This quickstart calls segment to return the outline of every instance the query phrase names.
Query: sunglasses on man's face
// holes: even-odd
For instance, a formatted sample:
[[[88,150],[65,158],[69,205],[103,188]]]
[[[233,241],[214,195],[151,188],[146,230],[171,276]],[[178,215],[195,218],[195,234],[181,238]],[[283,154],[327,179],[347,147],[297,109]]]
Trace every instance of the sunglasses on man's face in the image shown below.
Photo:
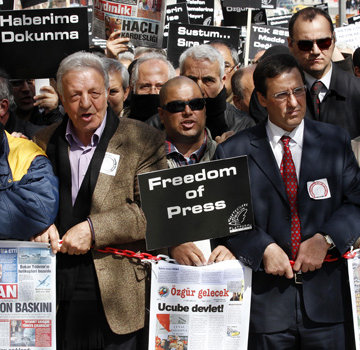
[[[175,101],[172,101],[161,107],[163,109],[171,113],[175,113],[182,112],[185,110],[187,104],[192,111],[198,110],[202,110],[205,106],[205,100],[202,98],[196,98],[189,101],[183,101],[179,100]]]
[[[314,43],[316,43],[316,44],[320,50],[328,50],[332,43],[332,37],[326,37],[328,38],[324,38],[313,40],[304,40],[294,41],[297,45],[300,50],[303,51],[311,51],[313,47]]]

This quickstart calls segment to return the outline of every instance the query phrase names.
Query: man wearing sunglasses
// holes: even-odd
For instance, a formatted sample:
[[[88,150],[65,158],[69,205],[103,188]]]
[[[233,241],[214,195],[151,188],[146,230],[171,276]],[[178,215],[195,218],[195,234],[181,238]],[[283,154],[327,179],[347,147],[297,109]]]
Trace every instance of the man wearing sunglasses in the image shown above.
[[[308,116],[313,119],[337,125],[347,130],[352,139],[360,135],[360,81],[357,81],[353,75],[344,71],[331,62],[331,60],[335,45],[335,37],[333,25],[331,19],[327,13],[318,8],[308,7],[294,14],[289,23],[289,32],[288,45],[291,52],[298,61],[305,72],[306,84],[308,88],[307,100]]]
[[[351,148],[349,135],[342,128],[304,118],[306,110],[306,90],[301,69],[294,57],[287,54],[269,56],[257,64],[254,74],[254,84],[261,105],[267,109],[268,115],[266,122],[240,132],[217,147],[215,158],[220,159],[246,155],[248,160],[255,228],[217,241],[229,248],[236,257],[252,268],[252,298],[248,350],[270,350],[304,349],[308,350],[351,349],[352,333],[351,307],[347,279],[346,261],[341,257],[354,243],[359,236],[360,214],[360,171]],[[323,261],[327,253],[338,259],[332,262]]]
[[[186,77],[180,76],[170,80],[164,85],[160,91],[160,102],[159,115],[166,132],[166,145],[167,161],[170,168],[188,165],[211,160],[215,152],[217,144],[212,138],[209,130],[205,127],[206,119],[206,107],[205,100],[199,87],[194,81]],[[217,261],[218,262],[227,259],[234,258],[231,252],[223,246],[218,246],[213,252],[207,262],[199,246],[191,242],[189,242],[170,248],[170,255],[179,263],[187,265],[203,265]],[[210,249],[210,241],[204,241],[200,244],[208,244],[208,249]]]

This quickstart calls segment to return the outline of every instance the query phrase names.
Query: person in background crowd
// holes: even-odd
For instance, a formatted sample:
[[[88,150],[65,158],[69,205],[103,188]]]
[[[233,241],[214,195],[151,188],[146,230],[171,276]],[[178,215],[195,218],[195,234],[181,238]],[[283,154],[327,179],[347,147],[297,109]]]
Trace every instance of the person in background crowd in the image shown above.
[[[360,81],[354,75],[344,71],[336,65],[331,63],[331,59],[335,45],[335,38],[333,24],[328,14],[319,8],[308,7],[293,15],[289,23],[289,30],[288,45],[291,52],[297,60],[305,72],[306,85],[308,89],[307,100],[307,105],[310,118],[321,121],[340,126],[348,131],[351,137],[354,138],[360,135]]]
[[[57,349],[105,349],[147,349],[144,340],[146,267],[140,261],[126,258],[117,259],[110,254],[97,251],[107,246],[135,251],[145,251],[146,219],[140,207],[139,189],[137,179],[137,174],[167,168],[162,133],[142,123],[128,118],[119,118],[108,105],[109,81],[102,59],[90,53],[78,52],[67,57],[61,62],[57,74],[58,90],[66,115],[62,123],[39,132],[35,140],[45,148],[59,178],[61,195],[59,212],[53,232],[63,241],[57,257],[57,291],[58,295],[57,328]],[[119,279],[127,283],[118,283]]]
[[[354,75],[357,77],[360,77],[360,47],[359,47],[354,51],[353,56]]]
[[[4,130],[4,126],[0,122],[0,199],[1,203],[0,208],[0,239],[33,240],[35,236],[40,237],[45,230],[53,224],[58,210],[58,182],[53,170],[50,162],[41,148],[31,141],[21,138],[11,136],[8,132]],[[3,105],[3,99],[0,104]]]
[[[254,89],[253,77],[253,73],[255,69],[256,65],[250,65],[250,66],[239,68],[233,75],[231,79],[231,83],[233,95],[233,103],[236,108],[240,110],[249,114],[249,106],[252,93]]]
[[[167,161],[170,168],[188,165],[211,160],[215,152],[217,144],[212,138],[209,130],[205,127],[206,121],[206,109],[205,100],[199,87],[195,82],[185,76],[180,76],[172,79],[165,83],[160,92],[160,102],[159,113],[160,119],[164,126],[166,134],[166,143]],[[201,249],[201,245],[207,245],[210,252],[210,241],[206,240],[197,243],[189,242],[169,249],[170,253],[173,258],[181,264],[190,265],[205,265],[207,262]],[[219,262],[226,259],[234,258],[230,251],[223,246],[218,246],[210,256],[208,263]]]
[[[18,117],[24,120],[27,120],[36,125],[49,125],[61,120],[63,116],[59,110],[58,105],[58,96],[55,90],[52,86],[43,86],[39,95],[35,96],[35,79],[10,79],[13,90],[13,94],[16,105],[16,109],[15,112]]]
[[[236,132],[254,125],[254,122],[244,113],[238,110],[232,105],[226,102],[226,90],[224,84],[225,80],[224,67],[225,67],[224,60],[218,50],[211,46],[207,44],[191,47],[182,53],[179,60],[180,71],[180,75],[186,76],[196,82],[199,86],[206,101],[207,111],[207,120],[206,124],[214,138],[220,136],[229,130]]]
[[[238,53],[235,47],[233,47],[230,43],[220,40],[214,40],[208,43],[208,44],[217,49],[224,58],[225,70],[224,69],[225,75],[225,85],[227,98],[226,102],[233,104],[233,93],[232,89],[231,80],[233,75],[237,70],[239,66],[239,58]]]
[[[158,112],[157,109],[159,106],[159,92],[164,83],[175,76],[175,70],[171,64],[163,55],[155,53],[150,53],[142,56],[137,60],[132,71],[130,82],[131,97],[130,102],[130,108],[126,111],[125,115],[131,118],[145,121]]]
[[[108,99],[110,106],[118,117],[122,116],[124,102],[129,94],[129,74],[125,66],[118,61],[114,59],[104,58],[105,67],[109,76],[109,85],[110,89],[109,92]]]
[[[336,126],[304,118],[306,110],[306,90],[305,81],[301,68],[293,56],[280,54],[267,57],[257,64],[254,74],[254,82],[260,103],[268,110],[268,121],[243,131],[217,147],[215,159],[229,158],[244,155],[248,156],[250,181],[255,224],[254,229],[220,240],[236,257],[253,270],[250,324],[248,349],[253,350],[320,349],[351,349],[353,338],[351,309],[346,262],[341,256],[355,243],[359,236],[360,214],[360,171],[350,145],[350,138],[346,131]],[[337,260],[332,262],[323,261],[328,253]]]

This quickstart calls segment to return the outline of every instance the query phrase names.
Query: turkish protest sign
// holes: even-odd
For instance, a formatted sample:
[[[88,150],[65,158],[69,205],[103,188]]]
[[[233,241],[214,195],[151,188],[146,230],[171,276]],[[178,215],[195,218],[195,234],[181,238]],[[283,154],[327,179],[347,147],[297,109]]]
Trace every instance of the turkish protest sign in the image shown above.
[[[167,48],[167,42],[169,31],[169,23],[171,22],[184,23],[189,23],[189,19],[187,7],[187,2],[182,2],[184,3],[180,3],[169,5],[168,4],[166,10],[165,23],[163,37],[163,48]]]
[[[169,29],[169,36],[172,39],[168,41],[167,50],[168,48],[167,56],[171,63],[176,67],[178,66],[178,60],[182,52],[186,50],[188,47],[195,46],[206,43],[212,40],[219,39],[231,43],[235,48],[239,48],[240,28],[234,28],[188,24],[184,24],[172,22],[171,21]]]
[[[0,66],[7,71],[11,78],[41,78],[54,77],[58,68],[60,62],[63,58],[76,51],[88,49],[88,32],[87,7],[79,7],[75,8],[50,9],[34,10],[0,11]]]
[[[152,263],[150,316],[149,339],[149,350],[168,349],[181,349],[194,350],[205,349],[228,350],[247,350],[251,295],[251,283],[252,273],[250,268],[246,267],[240,262],[236,260],[228,260],[218,263],[200,267],[178,265],[162,261],[158,263]]]
[[[238,7],[245,8],[250,9],[248,8],[253,8],[258,9],[256,8],[261,8],[262,2],[261,0],[224,0],[223,2],[223,6],[228,7]]]
[[[246,8],[226,6],[222,6],[223,15],[224,19],[223,22],[224,26],[234,26],[239,27],[246,26],[247,24],[248,9]],[[251,23],[266,24],[266,14],[265,10],[261,9],[254,9],[251,13]]]
[[[214,0],[187,0],[187,5],[189,16],[189,23],[193,24],[212,25],[214,24]],[[183,2],[183,0],[178,0],[177,3]]]
[[[248,171],[247,156],[202,163],[171,169],[164,170],[143,174],[138,176],[140,188],[141,204],[147,220],[146,244],[149,250],[177,245],[186,242],[231,235],[253,228],[253,216]]]
[[[125,0],[121,1],[117,0],[110,1],[106,0],[94,0],[94,19],[93,34],[100,38],[107,39],[113,31],[117,31],[121,32],[120,37],[130,38],[130,40],[134,46],[162,47],[165,13],[165,1],[161,0],[157,1],[153,0]]]
[[[14,0],[0,0],[0,11],[3,10],[13,10],[14,8]]]
[[[265,50],[274,45],[282,45],[287,46],[287,38],[289,35],[287,29],[281,27],[258,25],[251,25],[250,41],[250,45],[249,58],[253,59],[258,51]]]
[[[38,350],[42,349],[51,350],[56,350],[56,300],[55,275],[56,260],[47,243],[8,241],[0,241],[0,309],[1,349],[7,350],[14,349],[30,349]]]
[[[357,22],[360,22],[360,15],[355,15],[357,16],[353,16],[348,18],[348,22],[349,24],[353,24]]]
[[[350,48],[354,50],[358,47],[360,46],[360,28],[359,24],[355,22],[355,24],[347,25],[349,26],[335,28],[336,44],[339,47],[346,47]]]
[[[288,28],[288,25],[290,20],[292,16],[292,14],[288,14],[288,15],[275,16],[267,18],[267,25],[275,26],[279,27]]]

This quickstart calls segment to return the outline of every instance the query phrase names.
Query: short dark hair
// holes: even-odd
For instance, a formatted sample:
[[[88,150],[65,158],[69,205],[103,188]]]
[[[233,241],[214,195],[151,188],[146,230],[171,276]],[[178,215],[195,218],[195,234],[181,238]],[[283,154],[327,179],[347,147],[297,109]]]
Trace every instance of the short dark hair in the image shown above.
[[[353,63],[354,67],[360,67],[360,47],[359,47],[354,51],[353,56]]]
[[[267,89],[267,78],[273,78],[283,73],[283,72],[287,72],[295,68],[299,70],[301,77],[305,85],[305,79],[304,74],[300,66],[296,60],[292,55],[286,54],[279,54],[277,55],[272,55],[265,58],[265,59],[258,63],[254,72],[253,76],[255,88],[256,90],[266,97]]]
[[[326,12],[319,8],[312,7],[308,7],[299,11],[292,16],[289,22],[289,34],[290,38],[293,38],[294,31],[294,27],[296,20],[300,17],[305,21],[313,21],[316,16],[322,16],[328,21],[331,33],[333,34],[334,30],[334,27],[331,19],[327,12]]]

